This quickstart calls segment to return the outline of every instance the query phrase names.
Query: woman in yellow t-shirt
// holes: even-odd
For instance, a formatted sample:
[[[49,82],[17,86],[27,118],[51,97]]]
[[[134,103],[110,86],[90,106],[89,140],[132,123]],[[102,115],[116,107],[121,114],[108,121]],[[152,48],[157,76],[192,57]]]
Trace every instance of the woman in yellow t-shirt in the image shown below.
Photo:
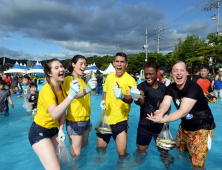
[[[37,105],[37,113],[32,124],[30,128],[29,135],[29,140],[34,150],[38,156],[45,169],[61,169],[55,150],[59,142],[65,142],[65,135],[63,131],[64,124],[65,120],[65,110],[69,105],[76,97],[80,89],[80,85],[78,84],[78,80],[72,81],[70,88],[69,96],[65,98],[64,88],[61,84],[61,81],[64,81],[65,71],[63,65],[56,59],[50,59],[52,60],[47,60],[44,66],[44,71],[47,82],[42,88],[39,94]],[[59,131],[57,128],[59,125]]]
[[[91,112],[90,101],[90,96],[89,94],[92,90],[96,88],[97,84],[97,82],[96,78],[92,78],[88,81],[86,86],[84,80],[79,76],[83,75],[84,71],[86,70],[87,64],[86,59],[84,56],[80,55],[76,55],[71,59],[68,70],[69,70],[70,75],[66,77],[63,84],[67,95],[68,94],[70,93],[70,83],[74,80],[72,79],[77,79],[79,82],[80,86],[80,90],[75,100],[73,100],[69,107],[67,112],[66,123],[66,127],[69,137],[71,152],[72,157],[79,156],[81,153],[81,147],[88,145],[88,139],[90,124],[90,116]]]

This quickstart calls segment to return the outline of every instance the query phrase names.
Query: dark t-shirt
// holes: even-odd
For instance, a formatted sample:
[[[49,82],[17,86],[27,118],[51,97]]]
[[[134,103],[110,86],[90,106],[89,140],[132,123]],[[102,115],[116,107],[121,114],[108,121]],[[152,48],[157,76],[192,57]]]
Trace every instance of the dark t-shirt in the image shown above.
[[[194,75],[192,79],[192,81],[197,82],[197,80],[201,77],[198,75]]]
[[[29,97],[29,102],[33,102],[35,104],[32,105],[32,109],[38,108],[37,107],[38,95],[39,95],[37,91],[35,94],[31,94],[30,99]]]
[[[141,106],[140,111],[140,119],[138,128],[138,132],[148,134],[154,135],[158,135],[162,129],[163,125],[164,124],[157,123],[153,123],[153,121],[146,119],[148,113],[149,114],[154,113],[159,107],[163,99],[165,94],[166,86],[163,84],[159,82],[158,83],[158,87],[159,88],[155,89],[149,86],[148,85],[146,81],[144,81],[137,86],[138,89],[143,91],[145,96],[146,96],[145,99],[144,105]]]
[[[10,96],[11,96],[10,90],[6,89],[2,89],[4,90],[0,90],[0,110],[1,114],[3,112],[8,112],[9,108],[8,107],[8,102],[7,97]]]
[[[192,81],[188,80],[187,81],[182,91],[177,88],[175,83],[172,84],[167,87],[165,95],[167,95],[171,96],[176,107],[178,109],[180,108],[180,104],[182,100],[184,97],[192,99],[197,100],[195,104],[191,110],[185,117],[181,118],[182,122],[181,123],[183,129],[189,131],[194,131],[202,129],[205,129],[210,130],[215,128],[214,118],[208,105],[208,103],[206,99],[200,86],[196,83]]]
[[[103,78],[99,76],[96,77],[97,81],[97,87],[101,87],[103,82]]]

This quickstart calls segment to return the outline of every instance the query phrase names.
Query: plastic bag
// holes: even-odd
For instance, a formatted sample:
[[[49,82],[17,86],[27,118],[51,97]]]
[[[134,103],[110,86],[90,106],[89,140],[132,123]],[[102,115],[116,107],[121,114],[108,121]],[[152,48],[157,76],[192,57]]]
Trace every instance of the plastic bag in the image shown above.
[[[102,110],[100,116],[99,120],[95,129],[96,132],[103,134],[112,134],[111,128],[109,124],[108,125],[108,121],[107,116],[105,110]]]
[[[210,94],[209,94],[205,97],[207,97],[208,101],[212,104],[216,102],[217,101],[217,97],[213,96]]]
[[[59,143],[56,149],[56,153],[61,167],[70,166],[74,165],[73,164],[73,160],[64,142],[59,142]]]
[[[176,148],[176,142],[173,137],[169,130],[168,125],[168,123],[164,123],[164,125],[161,131],[156,140],[156,147],[161,149],[170,150]]]
[[[29,102],[27,98],[26,100],[24,97],[23,107],[25,108],[27,112],[31,112],[32,110],[32,106],[28,105]]]

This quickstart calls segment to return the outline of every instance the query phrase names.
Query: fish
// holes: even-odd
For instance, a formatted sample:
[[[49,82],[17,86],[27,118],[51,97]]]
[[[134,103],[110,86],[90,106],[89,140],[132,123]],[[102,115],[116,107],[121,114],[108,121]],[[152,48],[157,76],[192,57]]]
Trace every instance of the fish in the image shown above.
[[[119,84],[116,82],[115,83],[115,88],[120,88]]]
[[[112,134],[112,132],[110,127],[106,128],[107,127],[97,127],[99,128],[95,128],[96,132],[103,134]]]
[[[74,74],[72,77],[73,77],[73,80],[77,80],[77,78]]]
[[[216,102],[217,102],[217,97],[213,96],[210,94],[208,94],[207,97],[208,101],[212,104]]]
[[[176,146],[176,142],[174,140],[160,139],[157,138],[156,143],[156,147],[161,148],[166,150],[170,150],[175,148]]]
[[[139,95],[145,98],[147,96],[145,96],[141,94]],[[131,91],[131,89],[133,87],[130,86],[128,86]]]
[[[94,72],[92,71],[90,75],[90,78],[96,78],[96,76]]]

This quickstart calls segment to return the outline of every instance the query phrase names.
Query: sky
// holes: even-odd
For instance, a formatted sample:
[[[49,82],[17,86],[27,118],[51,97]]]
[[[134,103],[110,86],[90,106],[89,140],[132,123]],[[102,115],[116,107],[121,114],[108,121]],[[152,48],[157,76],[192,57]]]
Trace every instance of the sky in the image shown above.
[[[184,38],[189,34],[195,34],[202,37],[206,37],[209,32],[216,32],[216,20],[212,20],[211,16],[217,13],[215,8],[210,8],[215,2],[215,0],[125,0],[30,0],[0,0],[0,57],[5,56],[12,59],[45,60],[45,54],[48,59],[53,58],[57,58],[61,60],[71,58],[75,55],[79,54],[88,57],[95,55],[101,56],[106,55],[115,55],[118,50],[128,54],[135,54],[143,51],[142,47],[146,42],[145,36],[147,28],[148,38],[149,52],[157,51],[157,33],[156,29],[163,29],[160,32],[160,53],[166,54],[173,51],[174,46],[177,42],[178,38]],[[219,19],[222,24],[221,13]]]

